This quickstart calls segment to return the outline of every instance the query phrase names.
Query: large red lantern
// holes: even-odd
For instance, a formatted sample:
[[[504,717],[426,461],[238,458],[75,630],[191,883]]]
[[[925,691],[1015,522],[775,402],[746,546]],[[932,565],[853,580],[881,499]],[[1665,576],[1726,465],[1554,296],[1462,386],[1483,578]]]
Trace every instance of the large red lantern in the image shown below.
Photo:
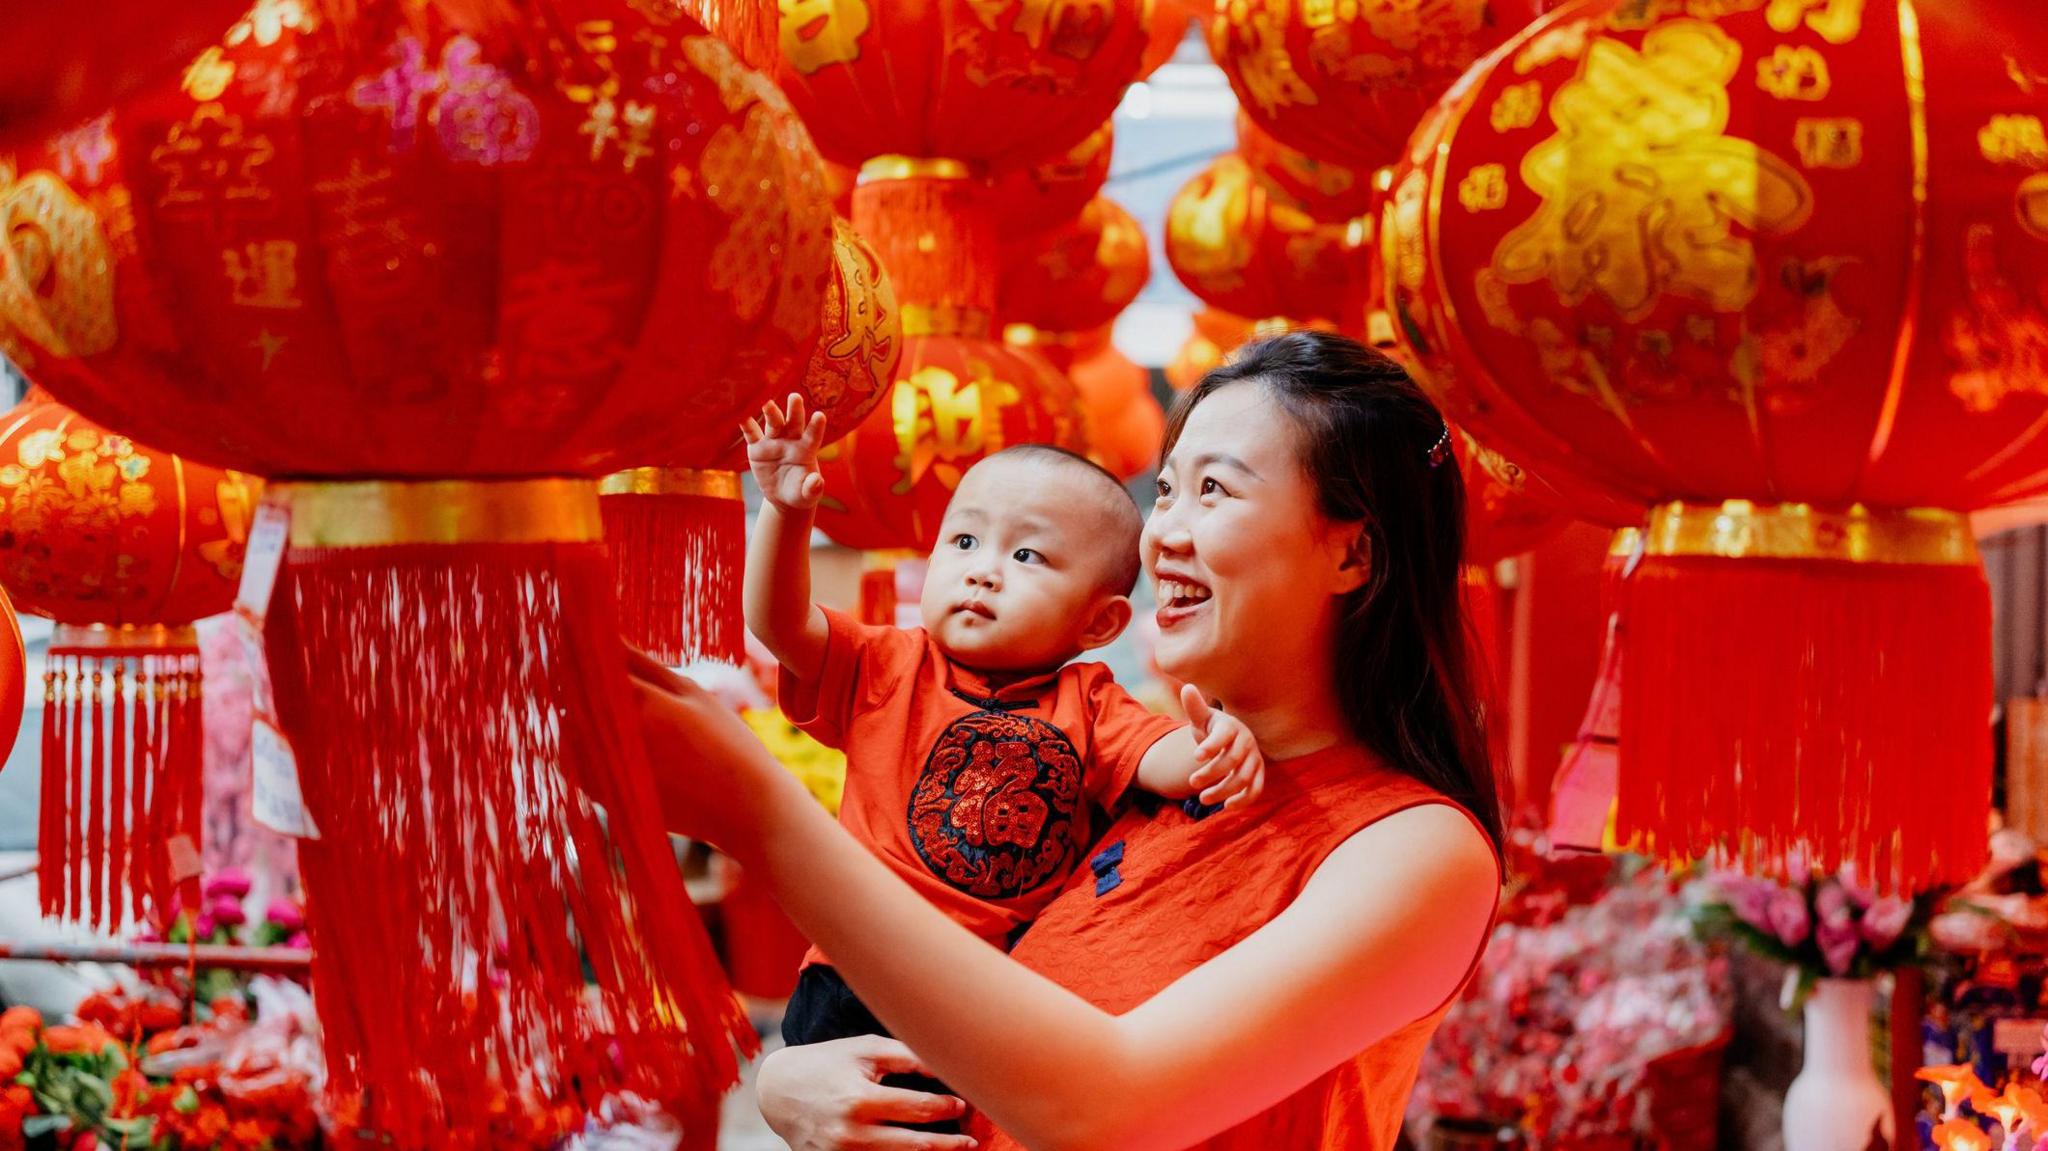
[[[95,0],[86,4],[40,4],[9,6],[6,38],[0,41],[0,145],[12,145],[97,114],[108,104],[161,77],[173,75],[249,9],[249,0],[200,0],[167,8],[148,0]],[[147,25],[148,35],[136,34]]]
[[[855,166],[882,154],[954,159],[982,167],[982,174],[1027,167],[1070,148],[1111,117],[1124,86],[1136,75],[1147,38],[1144,0],[1093,0],[1085,4],[1027,0],[998,4],[964,0],[781,0],[783,66],[779,76],[828,158]]]
[[[1416,121],[1467,67],[1541,11],[1539,0],[1432,0],[1426,3],[1332,2],[1325,0],[1221,0],[1207,30],[1211,53],[1228,78],[1247,114],[1278,139],[1318,159],[1367,173],[1396,159]]]
[[[1113,345],[1111,327],[1107,325],[1076,335],[1073,362],[1068,372],[1087,420],[1091,456],[1118,477],[1130,481],[1157,466],[1165,425],[1165,413],[1152,391],[1151,373]]]
[[[1257,179],[1241,154],[1223,153],[1178,193],[1169,207],[1165,246],[1169,262],[1187,288],[1211,307],[1251,318],[1288,317],[1296,321],[1326,321],[1348,329],[1364,317],[1350,315],[1354,284],[1365,278],[1366,248],[1357,242],[1357,231],[1344,225],[1319,222],[1297,203],[1274,194]]]
[[[1479,443],[1460,429],[1454,432],[1458,462],[1463,475],[1467,501],[1465,563],[1483,566],[1530,551],[1563,529],[1573,518],[1563,507],[1563,500],[1549,491],[1547,485],[1495,451]]]
[[[723,984],[676,871],[623,677],[594,476],[647,460],[712,458],[772,387],[745,349],[814,341],[830,250],[816,168],[801,127],[774,88],[688,18],[660,19],[626,0],[530,0],[501,44],[461,35],[431,7],[374,0],[343,31],[303,13],[240,25],[171,87],[122,105],[81,144],[18,153],[0,196],[14,212],[0,242],[0,327],[45,384],[90,414],[192,456],[279,478],[291,519],[266,635],[277,708],[317,838],[301,845],[332,1091],[364,1105],[364,1123],[411,1147],[473,1140],[502,1094],[588,1101],[617,1086],[669,1101],[701,1134],[751,1032]]]
[[[1982,857],[1989,782],[1989,599],[1964,512],[2039,492],[2048,480],[2048,365],[2028,350],[2048,340],[2047,86],[2048,28],[2002,4],[1727,4],[1683,8],[1593,1],[1543,19],[1466,78],[1418,133],[1387,210],[1387,288],[1408,349],[1451,415],[1543,474],[1570,474],[1651,509],[1644,560],[1631,583],[1625,671],[1621,829],[1658,854],[1726,853],[1757,866],[1856,864],[1878,881],[1907,888],[1971,875]],[[1984,45],[1997,44],[2010,66],[1985,68]]]
[[[167,917],[173,895],[187,882],[185,906],[194,906],[201,833],[202,750],[200,653],[192,621],[229,610],[235,594],[255,491],[243,477],[150,449],[93,424],[36,391],[0,427],[0,582],[18,609],[56,621],[44,686],[39,834],[39,897],[42,913],[106,929]]]
[[[1296,204],[1321,223],[1343,224],[1373,211],[1379,198],[1368,171],[1361,171],[1302,152],[1279,141],[1241,111],[1237,123],[1238,150],[1254,177],[1271,193]]]

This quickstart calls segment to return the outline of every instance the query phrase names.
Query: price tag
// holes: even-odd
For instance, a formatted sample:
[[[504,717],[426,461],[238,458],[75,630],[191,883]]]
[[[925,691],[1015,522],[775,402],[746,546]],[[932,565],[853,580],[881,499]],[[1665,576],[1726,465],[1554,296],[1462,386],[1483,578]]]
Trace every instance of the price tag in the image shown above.
[[[273,488],[259,504],[246,545],[242,579],[234,609],[234,624],[251,680],[252,813],[259,822],[284,835],[309,839],[319,839],[318,830],[304,804],[295,753],[278,720],[263,634],[268,611],[289,540],[290,508],[285,495]]]
[[[258,717],[252,728],[251,744],[253,774],[252,803],[254,817],[264,825],[282,834],[304,839],[320,839],[317,828],[303,802],[296,760],[288,740],[268,717]]]
[[[289,538],[290,514],[286,496],[273,490],[266,493],[255,514],[245,547],[242,576],[235,603],[238,613],[252,616],[260,624],[267,614]]]

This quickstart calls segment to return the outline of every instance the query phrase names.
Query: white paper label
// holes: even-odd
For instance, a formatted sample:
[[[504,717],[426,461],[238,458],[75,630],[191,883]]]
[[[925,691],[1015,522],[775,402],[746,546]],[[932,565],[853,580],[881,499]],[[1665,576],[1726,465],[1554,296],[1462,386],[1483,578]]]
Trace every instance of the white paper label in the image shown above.
[[[289,508],[282,495],[267,494],[257,508],[245,547],[243,570],[236,600],[236,608],[261,622],[267,614],[289,537]]]
[[[295,757],[286,738],[269,719],[259,717],[252,726],[251,745],[253,779],[252,800],[253,814],[260,823],[284,835],[307,839],[320,839],[318,831],[304,805]]]

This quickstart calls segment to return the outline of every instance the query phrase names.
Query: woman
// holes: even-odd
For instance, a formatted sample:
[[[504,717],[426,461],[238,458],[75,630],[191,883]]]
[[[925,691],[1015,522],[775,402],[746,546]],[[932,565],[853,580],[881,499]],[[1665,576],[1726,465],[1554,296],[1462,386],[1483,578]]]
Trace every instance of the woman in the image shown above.
[[[1266,795],[1239,814],[1176,807],[1124,813],[1062,895],[1006,957],[929,907],[849,840],[715,703],[647,663],[636,670],[651,750],[678,765],[662,775],[671,822],[724,846],[760,876],[901,1042],[868,1038],[777,1052],[760,1071],[764,1114],[796,1148],[966,1148],[972,1139],[882,1125],[960,1115],[960,1100],[880,1086],[883,1073],[924,1071],[944,1079],[979,1111],[979,1135],[998,1148],[1390,1149],[1425,1045],[1476,963],[1498,897],[1500,827],[1494,783],[1469,674],[1458,590],[1464,494],[1443,421],[1395,362],[1343,338],[1299,332],[1249,347],[1182,398],[1169,423],[1157,501],[1143,536],[1143,562],[1161,589],[1157,663],[1170,676],[1198,684],[1251,727],[1269,764]]]

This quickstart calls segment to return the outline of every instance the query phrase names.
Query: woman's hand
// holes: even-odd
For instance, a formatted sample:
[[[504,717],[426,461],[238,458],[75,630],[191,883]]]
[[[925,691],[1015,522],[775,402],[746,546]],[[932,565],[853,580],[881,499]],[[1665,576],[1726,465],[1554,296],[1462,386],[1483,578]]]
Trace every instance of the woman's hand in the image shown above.
[[[711,692],[669,670],[641,652],[629,652],[629,670],[665,823],[670,832],[713,844],[744,864],[756,855],[779,788],[801,787],[773,758],[733,712]]]
[[[908,1048],[896,1039],[863,1036],[779,1050],[769,1055],[759,1067],[756,1085],[761,1111],[769,1126],[796,1151],[958,1151],[977,1146],[969,1136],[931,1133],[884,1125],[893,1122],[928,1123],[957,1118],[965,1114],[965,1103],[956,1097],[883,1086],[880,1079],[891,1074],[931,1074]]]

